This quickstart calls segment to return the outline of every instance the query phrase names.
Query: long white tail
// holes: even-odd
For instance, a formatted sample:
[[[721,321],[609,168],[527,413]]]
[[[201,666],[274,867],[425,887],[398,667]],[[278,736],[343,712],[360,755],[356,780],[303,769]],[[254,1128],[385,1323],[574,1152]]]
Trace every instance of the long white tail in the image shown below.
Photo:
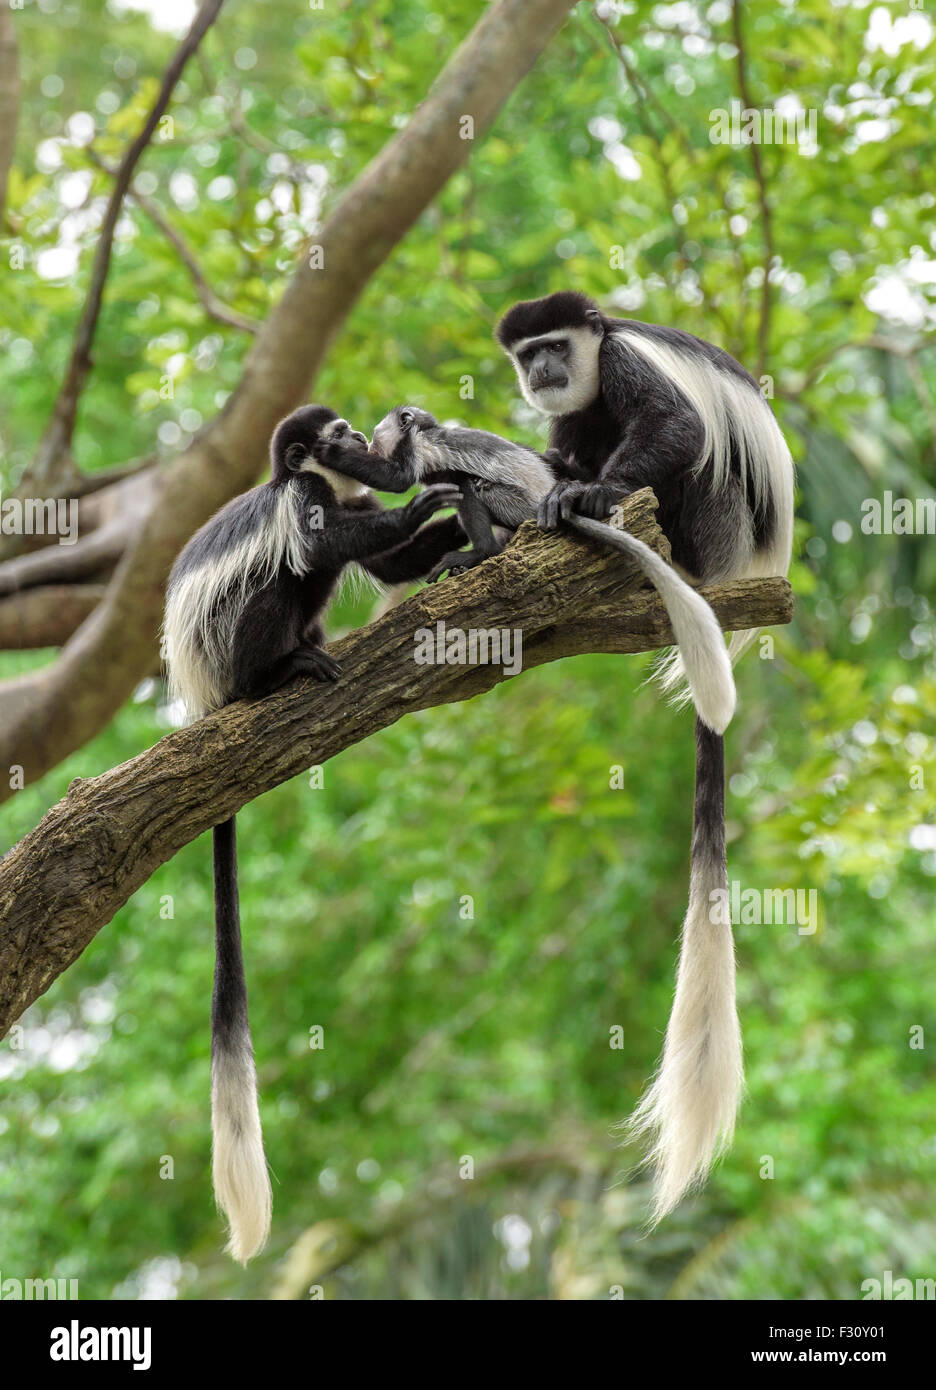
[[[229,1221],[228,1253],[244,1264],[265,1245],[271,1222],[272,1194],[264,1152],[257,1093],[255,1065],[248,1020],[246,988],[241,947],[236,866],[235,823],[234,817],[214,828],[215,922],[216,954],[212,1017],[211,1099],[212,1109],[212,1170],[216,1203]]]
[[[216,1202],[229,1223],[228,1253],[244,1264],[264,1246],[269,1233],[271,1220],[272,1196],[264,1151],[257,1096],[254,1060],[248,1036],[236,1051],[216,1050],[212,1062],[212,1173]]]
[[[679,647],[665,653],[656,664],[651,677],[672,703],[679,708],[695,698]],[[729,577],[735,578],[751,578],[768,577],[774,574],[786,575],[790,561],[790,554],[788,546],[785,553],[779,557],[776,549],[756,555]],[[760,629],[746,629],[732,633],[727,646],[729,660],[733,668],[758,637]]]
[[[646,544],[627,532],[589,518],[573,515],[568,519],[571,526],[594,539],[624,551],[636,561],[660,594],[667,609],[679,650],[681,671],[685,672],[694,705],[699,716],[710,729],[721,734],[730,722],[735,709],[736,695],[730,660],[721,629],[713,611],[704,598],[681,578],[675,570]]]
[[[735,1003],[735,965],[728,896],[724,823],[724,740],[696,719],[696,775],[689,903],[683,928],[675,994],[658,1073],[628,1123],[629,1137],[650,1141],[646,1159],[654,1171],[653,1225],[673,1209],[689,1188],[701,1184],[714,1161],[730,1142],[743,1087],[742,1045]]]

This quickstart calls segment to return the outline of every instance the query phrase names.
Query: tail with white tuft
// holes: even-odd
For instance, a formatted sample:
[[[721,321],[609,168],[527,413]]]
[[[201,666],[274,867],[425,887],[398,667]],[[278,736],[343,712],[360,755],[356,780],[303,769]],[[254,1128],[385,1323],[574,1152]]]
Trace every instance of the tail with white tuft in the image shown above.
[[[215,926],[216,956],[212,1016],[211,1088],[213,1147],[213,1183],[217,1205],[229,1222],[228,1252],[244,1265],[266,1243],[271,1221],[272,1195],[264,1152],[257,1096],[256,1073],[247,1012],[247,999],[241,947],[234,816],[214,828]]]
[[[680,650],[676,648],[664,653],[656,664],[651,677],[662,691],[676,707],[685,706],[694,695]],[[785,540],[782,551],[775,548],[758,553],[729,577],[733,578],[756,578],[786,575],[790,561],[790,544]],[[756,640],[760,629],[746,629],[731,633],[727,648],[729,661],[733,667]]]
[[[680,669],[685,675],[697,713],[707,727],[719,734],[723,733],[734,713],[736,696],[730,658],[715,614],[705,599],[681,578],[675,570],[646,544],[627,532],[597,521],[577,515],[569,517],[569,524],[585,535],[624,551],[635,560],[660,594],[666,607],[680,653]]]
[[[646,1161],[654,1171],[652,1225],[672,1210],[689,1189],[702,1183],[715,1160],[730,1144],[743,1086],[743,1065],[740,1029],[735,1006],[735,963],[728,902],[724,820],[724,740],[696,719],[696,779],[689,904],[683,928],[675,994],[658,1073],[629,1122],[629,1137],[650,1140]]]

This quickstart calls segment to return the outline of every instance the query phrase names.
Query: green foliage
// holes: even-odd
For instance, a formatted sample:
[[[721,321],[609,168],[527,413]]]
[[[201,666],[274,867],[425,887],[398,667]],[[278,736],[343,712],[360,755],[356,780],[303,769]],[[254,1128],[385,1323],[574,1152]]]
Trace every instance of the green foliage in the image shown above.
[[[605,1297],[616,1284],[630,1297],[856,1298],[866,1277],[933,1275],[936,1232],[923,1204],[936,1157],[932,998],[936,803],[933,537],[866,536],[859,527],[865,497],[933,492],[932,296],[919,249],[933,246],[933,197],[922,178],[933,51],[907,41],[893,54],[866,44],[868,6],[744,5],[754,99],[768,107],[791,95],[819,113],[818,147],[762,146],[776,255],[766,369],[800,469],[798,619],[740,670],[741,710],[729,736],[730,875],[745,888],[815,891],[817,926],[737,926],[749,1090],[734,1148],[704,1194],[643,1240],[641,1190],[612,1134],[653,1066],[669,1004],[677,929],[685,901],[692,758],[691,725],[641,688],[642,662],[593,657],[529,674],[480,700],[411,717],[328,764],[321,789],[300,778],[246,808],[239,819],[245,950],[275,1204],[273,1249],[245,1274],[225,1262],[209,1197],[208,998],[212,964],[210,844],[206,836],[162,868],[24,1019],[27,1047],[0,1049],[3,1273],[79,1276],[84,1298],[151,1290],[191,1297],[267,1295],[281,1257],[305,1226],[327,1217],[391,1231],[325,1286],[339,1297]],[[364,428],[402,399],[535,441],[541,437],[490,337],[497,314],[514,298],[574,283],[635,316],[690,328],[757,365],[765,241],[750,149],[710,143],[710,113],[738,96],[727,8],[634,4],[612,29],[634,81],[589,7],[582,4],[483,141],[365,292],[314,389]],[[279,294],[307,235],[415,105],[477,15],[477,5],[380,0],[366,7],[231,6],[178,91],[173,139],[155,141],[142,164],[152,194],[225,304],[260,320]],[[109,181],[78,146],[59,147],[60,169],[45,170],[38,154],[76,111],[94,112],[98,155],[113,162],[134,130],[172,45],[142,15],[62,4],[19,14],[25,92],[9,219],[27,266],[7,275],[0,360],[7,480],[31,457],[67,358]],[[176,254],[137,206],[127,206],[74,447],[90,470],[183,442],[238,381],[247,339],[208,319]],[[161,735],[160,691],[148,685],[101,737],[1,811],[4,844],[23,836],[76,777],[98,774]],[[406,1220],[425,1179],[517,1149],[532,1155],[558,1146],[582,1155],[583,1172],[530,1165]],[[77,274],[44,279],[41,254],[65,243],[81,252]],[[336,610],[332,631],[369,616],[360,599]],[[3,658],[5,676],[53,657]],[[39,89],[49,73],[65,84],[54,98]]]

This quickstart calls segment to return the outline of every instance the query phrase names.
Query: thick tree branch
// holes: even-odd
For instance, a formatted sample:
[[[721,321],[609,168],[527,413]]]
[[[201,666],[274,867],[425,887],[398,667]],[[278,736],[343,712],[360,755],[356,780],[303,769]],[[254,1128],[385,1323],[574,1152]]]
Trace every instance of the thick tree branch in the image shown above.
[[[47,535],[48,544],[37,546],[27,554],[0,564],[0,598],[43,585],[87,580],[113,568],[143,524],[151,506],[158,479],[156,469],[130,470],[104,490],[88,492],[78,503],[79,537],[76,542],[64,545]],[[0,701],[6,687],[0,682]]]
[[[316,256],[304,259],[255,338],[240,383],[220,414],[158,478],[156,498],[147,522],[124,554],[104,601],[63,650],[60,660],[34,678],[29,693],[19,683],[12,714],[0,695],[0,769],[17,763],[31,782],[104,727],[149,668],[161,617],[162,587],[176,553],[194,530],[224,502],[256,481],[275,423],[306,397],[331,340],[372,274],[471,152],[473,140],[462,138],[464,116],[472,116],[475,136],[484,131],[565,18],[572,0],[499,0],[488,9],[435,82],[429,95],[347,192],[316,237]],[[0,800],[11,794],[5,780],[0,778]]]
[[[52,584],[32,589],[14,598],[0,599],[0,650],[31,649],[62,646],[100,602],[106,589],[103,584]]]
[[[51,485],[58,481],[62,463],[68,457],[80,396],[92,364],[91,349],[100,312],[104,288],[110,265],[115,230],[124,198],[128,191],[136,167],[169,103],[186,64],[219,13],[223,0],[203,0],[201,7],[167,68],[158,94],[139,133],[127,148],[114,175],[115,182],[98,238],[88,293],[76,333],[71,358],[48,425],[39,446],[36,457],[22,485],[19,495],[48,494]]]
[[[541,532],[528,523],[503,554],[463,576],[423,590],[377,622],[355,632],[330,648],[345,672],[334,687],[300,679],[267,700],[238,703],[164,738],[134,759],[93,779],[73,783],[67,796],[0,863],[0,1034],[75,960],[97,932],[156,869],[192,839],[271,788],[416,710],[473,697],[510,677],[502,664],[416,664],[416,631],[506,629],[521,636],[523,669],[584,652],[625,653],[659,648],[672,640],[664,608],[628,560],[573,536]],[[789,621],[793,600],[786,580],[777,579],[730,582],[704,590],[724,627],[738,630]],[[627,529],[665,555],[669,548],[656,523],[654,495],[646,489],[626,500],[621,517]]]

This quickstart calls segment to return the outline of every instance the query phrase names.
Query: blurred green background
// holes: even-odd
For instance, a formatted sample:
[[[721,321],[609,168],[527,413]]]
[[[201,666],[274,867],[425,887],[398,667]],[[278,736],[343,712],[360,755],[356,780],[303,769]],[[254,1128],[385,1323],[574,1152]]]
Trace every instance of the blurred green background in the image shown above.
[[[311,1282],[335,1298],[462,1299],[858,1298],[863,1279],[936,1274],[936,1074],[933,1069],[936,852],[935,538],[862,533],[864,498],[933,496],[936,405],[932,20],[900,4],[744,4],[747,79],[757,105],[818,112],[816,144],[761,146],[763,190],[748,147],[710,143],[710,113],[740,95],[730,5],[581,4],[469,160],[367,288],[331,352],[314,392],[366,430],[399,400],[535,442],[543,438],[490,334],[512,299],[574,285],[615,312],[690,329],[763,370],[799,469],[795,623],[739,667],[740,711],[729,733],[729,876],[746,887],[817,890],[819,925],[736,927],[748,1090],[734,1147],[703,1193],[644,1238],[645,1187],[612,1127],[628,1113],[659,1054],[686,891],[693,760],[691,718],[669,710],[642,684],[650,659],[587,657],[530,673],[469,704],[416,714],[327,764],[321,788],[301,777],[245,808],[239,819],[245,952],[275,1214],[271,1246],[244,1272],[225,1258],[209,1178],[208,1015],[212,966],[210,840],[205,836],[163,867],[25,1017],[24,1047],[0,1046],[0,1272],[79,1278],[81,1297],[304,1297]],[[173,138],[151,145],[138,177],[226,305],[260,320],[281,292],[302,239],[411,110],[480,11],[471,3],[277,4],[229,3],[176,93]],[[5,236],[28,248],[26,269],[5,275],[0,346],[4,488],[31,458],[66,362],[108,185],[83,146],[112,161],[135,130],[191,9],[185,4],[41,2],[17,14],[24,94]],[[74,451],[87,471],[183,444],[236,384],[250,337],[208,320],[176,251],[136,203],[126,204]],[[168,727],[162,687],[150,680],[102,736],[0,810],[0,847],[21,838],[78,775],[91,777],[149,745]],[[775,259],[769,320],[761,325],[765,193]],[[374,600],[357,596],[333,610],[331,635],[370,617]],[[44,652],[0,657],[2,677],[55,658]]]

